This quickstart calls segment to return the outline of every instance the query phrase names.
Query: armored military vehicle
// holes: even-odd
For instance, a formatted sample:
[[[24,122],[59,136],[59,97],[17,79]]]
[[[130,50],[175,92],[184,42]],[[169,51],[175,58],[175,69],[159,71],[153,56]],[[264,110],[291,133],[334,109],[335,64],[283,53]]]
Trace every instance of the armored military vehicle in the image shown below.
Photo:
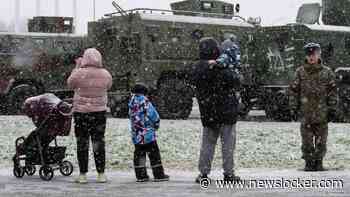
[[[198,41],[203,37],[211,36],[221,41],[234,35],[239,39],[243,58],[243,64],[249,64],[248,51],[249,44],[252,40],[255,27],[234,13],[239,10],[239,5],[232,4],[214,0],[188,0],[171,4],[172,10],[164,10],[140,8],[125,11],[114,2],[118,12],[105,15],[102,19],[88,24],[88,38],[91,45],[96,47],[102,52],[105,66],[110,70],[115,81],[110,94],[110,105],[112,114],[117,117],[125,117],[127,113],[127,103],[130,93],[130,88],[137,82],[143,82],[151,88],[151,96],[163,118],[179,118],[186,119],[190,114],[192,107],[193,90],[186,81],[186,71],[198,58]]]
[[[276,120],[289,120],[288,95],[287,91],[289,83],[292,78],[297,67],[304,63],[305,57],[302,47],[309,42],[316,42],[321,44],[323,50],[322,55],[324,63],[337,72],[339,88],[339,97],[340,99],[338,113],[340,121],[349,120],[349,107],[350,101],[349,90],[350,42],[350,2],[347,0],[339,0],[335,1],[329,0],[322,0],[323,7],[319,3],[309,4],[304,4],[299,10],[296,23],[277,26],[262,27],[258,29],[257,33],[254,38],[255,42],[254,53],[256,58],[253,61],[256,83],[249,92],[256,92],[246,100],[258,101],[256,103],[250,102],[249,106],[260,106],[261,109],[265,109],[267,116]],[[322,18],[320,17],[322,12]]]
[[[18,33],[0,32],[0,101],[0,111],[4,113],[16,114],[20,112],[23,101],[28,97],[36,95],[45,92],[52,92],[62,96],[67,95],[66,84],[66,80],[70,73],[74,64],[73,60],[75,55],[82,49],[84,41],[83,37],[70,34],[44,33]]]

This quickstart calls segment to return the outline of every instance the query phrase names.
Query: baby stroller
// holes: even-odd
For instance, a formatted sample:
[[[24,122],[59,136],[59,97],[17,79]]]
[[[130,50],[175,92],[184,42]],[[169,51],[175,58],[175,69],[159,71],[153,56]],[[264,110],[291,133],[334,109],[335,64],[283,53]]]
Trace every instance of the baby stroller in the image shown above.
[[[36,127],[29,135],[28,137],[20,137],[15,140],[16,152],[13,158],[14,165],[13,172],[14,176],[21,179],[26,174],[30,176],[34,175],[36,171],[36,165],[40,165],[39,174],[41,179],[48,181],[53,178],[55,170],[59,170],[63,176],[70,176],[73,171],[73,166],[71,162],[64,160],[66,156],[66,147],[60,146],[57,145],[57,136],[68,136],[70,132],[72,116],[71,117],[72,106],[69,104],[61,100],[53,94],[45,94],[26,99],[23,106],[24,113],[31,118]],[[52,141],[54,141],[55,146],[49,146]]]

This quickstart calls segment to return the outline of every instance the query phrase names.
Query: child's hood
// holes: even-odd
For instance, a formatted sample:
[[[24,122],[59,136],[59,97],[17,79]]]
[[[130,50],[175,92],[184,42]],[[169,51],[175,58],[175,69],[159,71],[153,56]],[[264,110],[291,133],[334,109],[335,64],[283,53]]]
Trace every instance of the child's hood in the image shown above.
[[[148,100],[146,96],[138,94],[133,94],[129,104],[130,107],[136,104],[139,105],[146,104],[144,103],[148,102]]]

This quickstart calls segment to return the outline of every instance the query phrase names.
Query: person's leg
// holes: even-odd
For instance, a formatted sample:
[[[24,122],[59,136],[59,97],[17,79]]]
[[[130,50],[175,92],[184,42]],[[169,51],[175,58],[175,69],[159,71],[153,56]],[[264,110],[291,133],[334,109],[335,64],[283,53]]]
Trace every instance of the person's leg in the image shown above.
[[[237,125],[224,125],[220,128],[222,151],[223,164],[224,174],[226,176],[233,176],[234,174],[234,160],[233,156],[235,148],[236,140],[236,131],[235,126]]]
[[[165,181],[169,179],[169,176],[165,175],[163,166],[161,161],[161,157],[158,145],[156,141],[154,141],[147,146],[149,146],[148,151],[148,157],[149,157],[152,170],[155,181]]]
[[[146,161],[146,152],[144,146],[145,145],[135,145],[134,156],[134,160],[133,160],[135,172],[136,178],[138,182],[148,181],[149,179],[148,174],[147,176]]]
[[[314,129],[316,130],[315,135],[315,156],[314,154],[315,162],[315,167],[317,171],[321,171],[325,170],[323,167],[323,158],[324,158],[327,151],[327,146],[328,128],[328,124],[326,123],[322,123],[324,124],[320,124]]]
[[[88,172],[88,168],[89,140],[88,124],[87,123],[86,114],[80,113],[74,113],[75,133],[76,138],[77,142],[77,156],[79,168],[81,174],[84,174]]]
[[[315,151],[314,140],[314,126],[305,122],[302,122],[300,131],[301,131],[302,144],[301,148],[302,152],[302,157],[305,161],[305,166],[304,170],[307,171],[313,171],[314,169],[314,155]]]
[[[96,168],[97,172],[100,173],[104,173],[105,167],[105,139],[106,119],[105,112],[94,112],[96,113],[91,113],[90,118],[90,125],[92,125],[92,127],[90,131],[93,150]]]
[[[211,169],[211,165],[214,157],[216,142],[217,144],[217,139],[219,135],[219,133],[218,129],[208,128],[210,127],[204,127],[203,129],[202,138],[202,142],[200,151],[199,164],[199,170],[202,175],[206,175],[210,174]]]

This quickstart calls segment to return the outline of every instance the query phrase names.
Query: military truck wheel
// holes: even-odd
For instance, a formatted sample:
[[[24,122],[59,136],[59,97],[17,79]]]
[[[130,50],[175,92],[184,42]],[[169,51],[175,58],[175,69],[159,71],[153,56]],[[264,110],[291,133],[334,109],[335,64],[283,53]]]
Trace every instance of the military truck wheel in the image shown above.
[[[35,86],[27,84],[20,84],[22,85],[18,85],[11,89],[11,90],[8,96],[8,101],[7,110],[9,114],[14,115],[18,115],[22,114],[22,106],[25,100],[30,97],[35,96],[38,94],[38,90]]]
[[[176,78],[166,78],[160,82],[155,100],[155,104],[160,114],[161,118],[168,119],[188,119],[189,116],[192,110],[193,102],[192,97],[192,89],[187,85],[186,85],[184,81]]]
[[[265,106],[265,111],[267,118],[276,121],[291,121],[291,116],[290,111],[288,107],[288,99],[287,95],[281,92],[277,92],[269,97],[268,102]]]
[[[276,121],[291,121],[291,116],[290,112],[286,110],[273,108],[275,106],[270,106],[267,108],[265,108],[265,111],[267,118]]]
[[[115,118],[127,118],[128,116],[128,103],[126,102],[120,102],[122,103],[117,103],[114,105],[110,107],[110,111],[112,116]]]

